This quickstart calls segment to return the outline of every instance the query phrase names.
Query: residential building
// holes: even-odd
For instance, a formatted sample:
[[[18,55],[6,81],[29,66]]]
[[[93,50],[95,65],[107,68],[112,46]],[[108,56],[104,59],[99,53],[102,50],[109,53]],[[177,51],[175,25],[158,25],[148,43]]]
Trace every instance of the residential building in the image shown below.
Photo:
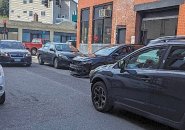
[[[9,20],[18,21],[22,21],[27,22],[36,21],[49,24],[53,24],[57,22],[57,18],[63,18],[69,21],[72,21],[72,15],[75,14],[76,14],[77,7],[77,3],[75,1],[71,0],[10,0],[9,5]]]

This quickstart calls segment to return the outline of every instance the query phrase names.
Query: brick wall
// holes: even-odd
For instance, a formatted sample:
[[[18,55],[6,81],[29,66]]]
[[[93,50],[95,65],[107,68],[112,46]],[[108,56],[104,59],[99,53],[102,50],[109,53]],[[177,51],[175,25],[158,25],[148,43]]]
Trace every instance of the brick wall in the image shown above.
[[[184,4],[180,6],[179,12],[178,25],[177,35],[185,35],[185,4]]]
[[[88,52],[91,52],[92,50],[92,45],[91,47],[92,41],[92,27],[93,21],[92,23],[93,13],[93,6],[98,5],[99,5],[111,2],[113,3],[113,8],[112,25],[111,43],[112,44],[116,43],[116,29],[117,25],[125,25],[127,30],[126,31],[126,43],[130,43],[131,41],[131,36],[134,36],[135,34],[135,19],[134,4],[134,0],[96,0],[79,0],[78,11],[78,15],[77,32],[77,46],[79,49],[80,43],[80,23],[81,13],[80,15],[81,9],[89,7],[90,9],[89,29],[88,44]]]

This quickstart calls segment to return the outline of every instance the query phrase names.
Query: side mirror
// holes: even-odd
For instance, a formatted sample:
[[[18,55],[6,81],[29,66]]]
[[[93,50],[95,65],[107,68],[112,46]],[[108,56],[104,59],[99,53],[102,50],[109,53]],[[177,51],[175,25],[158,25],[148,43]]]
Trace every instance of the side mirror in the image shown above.
[[[111,56],[116,57],[120,55],[117,53],[115,53]]]
[[[52,48],[49,49],[49,50],[54,52],[56,51]]]
[[[125,60],[122,60],[118,62],[118,68],[120,68],[120,73],[126,72],[125,71]]]

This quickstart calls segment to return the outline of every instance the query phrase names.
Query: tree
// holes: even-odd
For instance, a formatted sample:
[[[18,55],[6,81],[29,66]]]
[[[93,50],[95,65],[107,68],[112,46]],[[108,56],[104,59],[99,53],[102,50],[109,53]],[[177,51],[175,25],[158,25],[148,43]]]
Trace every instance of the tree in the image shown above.
[[[9,14],[9,0],[0,0],[0,15],[3,16],[8,16]]]

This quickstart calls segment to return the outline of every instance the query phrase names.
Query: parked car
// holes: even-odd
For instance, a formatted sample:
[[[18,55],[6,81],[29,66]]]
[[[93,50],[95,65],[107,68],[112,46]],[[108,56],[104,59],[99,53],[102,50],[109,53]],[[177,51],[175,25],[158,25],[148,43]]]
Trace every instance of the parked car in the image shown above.
[[[58,69],[58,68],[63,67],[69,67],[70,64],[73,58],[77,56],[81,55],[83,54],[79,52],[78,49],[77,49],[71,45],[70,45],[66,43],[48,43],[46,44],[42,47],[42,48],[38,50],[38,60],[40,65],[43,65],[44,63],[48,63],[52,65],[54,65],[54,67]]]
[[[13,40],[1,40],[0,43],[0,64],[19,64],[27,66],[31,66],[32,62],[32,58],[30,52],[27,50],[26,49],[23,44],[19,41]]]
[[[2,67],[0,64],[0,105],[4,104],[5,100],[5,85],[4,72]]]
[[[171,41],[175,41],[180,40],[178,41],[183,40],[185,40],[185,36],[163,36],[165,37],[160,37],[156,39],[152,40],[147,44],[149,45],[159,43],[163,43]]]
[[[50,41],[46,39],[36,38],[35,38],[31,40],[33,41],[31,42],[24,42],[24,45],[26,48],[27,49],[31,52],[32,55],[36,55],[38,50],[38,49],[42,48],[42,46],[48,42]]]
[[[165,124],[182,130],[185,130],[185,42],[177,41],[178,42],[172,42],[160,43],[153,45],[147,46],[136,51],[128,55],[121,60],[114,64],[110,65],[102,66],[90,72],[90,77],[92,98],[92,102],[96,110],[103,112],[107,112],[111,110],[114,106],[120,106],[124,109],[145,117]]]
[[[123,44],[124,45],[110,45],[103,48],[90,55],[79,56],[74,58],[70,66],[70,71],[72,75],[81,76],[88,76],[91,70],[92,70],[102,65],[110,64],[114,63],[119,60],[123,58],[123,56],[124,56],[132,52],[134,49],[131,45],[127,45]]]

